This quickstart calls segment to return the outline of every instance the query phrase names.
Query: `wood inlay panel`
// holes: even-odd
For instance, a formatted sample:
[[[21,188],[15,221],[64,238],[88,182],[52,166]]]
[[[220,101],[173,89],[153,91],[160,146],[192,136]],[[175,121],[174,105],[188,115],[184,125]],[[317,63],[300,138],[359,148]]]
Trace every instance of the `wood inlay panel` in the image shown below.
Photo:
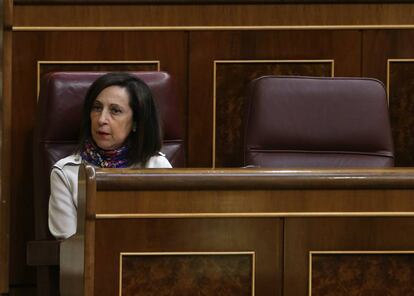
[[[119,262],[121,253],[173,252],[186,253],[203,252],[201,253],[254,252],[255,270],[254,274],[256,275],[254,283],[255,295],[282,296],[282,273],[283,221],[279,219],[257,218],[226,218],[200,219],[105,219],[96,221],[95,259],[94,294],[100,296],[119,295]],[[235,267],[245,260],[236,255],[233,259],[215,257],[209,261],[205,261],[198,268],[212,270],[209,268],[216,269],[217,280],[224,267],[229,275],[231,271],[219,264],[218,260],[223,260],[221,264],[230,264],[228,260],[235,260],[231,265]],[[166,275],[171,265],[162,267],[162,259],[157,267],[164,268],[164,273],[158,273],[157,277],[165,276],[165,280],[160,280],[159,284],[174,286],[173,282],[177,277]],[[251,277],[251,270],[246,270],[241,272],[246,280],[240,289],[247,289],[252,284]],[[207,295],[235,295],[229,289],[228,294],[223,290],[214,294]],[[251,263],[242,263],[239,268],[244,270],[246,265]],[[201,264],[200,259],[195,259],[194,264]],[[223,283],[227,280],[234,284],[233,279],[223,279]],[[153,295],[170,295],[168,294],[158,293]],[[177,270],[185,267],[177,265]],[[168,264],[177,264],[172,261],[168,261]],[[190,257],[186,256],[182,258],[186,260]],[[149,278],[157,275],[148,275]],[[157,260],[156,258],[144,260]],[[269,277],[262,275],[274,275]]]
[[[252,295],[253,283],[254,276],[253,271],[253,254],[198,254],[194,253],[180,254],[157,254],[121,255],[122,264],[121,283],[121,288],[120,295],[124,296],[133,295],[194,295],[194,291],[198,291],[202,295]]]
[[[396,157],[395,161],[397,166],[414,166],[414,110],[414,58],[410,61],[389,61],[388,73],[389,104],[390,116],[392,124],[392,130],[395,148]]]
[[[359,251],[363,250],[378,251],[409,251],[414,250],[414,238],[411,234],[411,230],[414,226],[414,217],[362,218],[339,218],[286,218],[285,223],[284,283],[284,296],[302,296],[309,295],[309,252],[314,251]],[[408,294],[356,294],[350,293],[346,295],[410,295]]]
[[[246,87],[250,81],[264,75],[286,75],[309,76],[333,76],[334,68],[334,61],[262,61],[251,61],[220,62],[216,62],[216,74],[215,107],[216,118],[215,125],[216,129],[215,142],[215,147],[213,147],[214,167],[239,167],[243,165],[243,130],[242,125],[245,106],[245,97]]]
[[[408,92],[412,90],[413,76],[412,72],[413,67],[407,64],[403,65],[397,65],[397,63],[391,63],[390,72],[387,71],[387,61],[398,59],[414,59],[414,30],[367,30],[363,32],[363,39],[362,76],[378,78],[386,85],[388,79],[390,83],[388,87],[390,95],[390,117],[394,140],[394,144],[396,160],[395,166],[414,166],[414,159],[411,155],[413,150],[412,139],[414,133],[412,129],[412,95]]]
[[[341,254],[313,254],[311,257],[312,266],[311,273],[311,296],[338,296],[361,295],[414,295],[414,254]]]

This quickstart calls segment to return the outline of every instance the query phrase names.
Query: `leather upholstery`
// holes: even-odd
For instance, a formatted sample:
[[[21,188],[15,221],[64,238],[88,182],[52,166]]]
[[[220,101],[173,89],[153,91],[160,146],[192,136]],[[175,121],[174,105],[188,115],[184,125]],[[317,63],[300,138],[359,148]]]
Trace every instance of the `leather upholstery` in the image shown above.
[[[42,77],[37,112],[37,119],[35,125],[34,151],[35,203],[36,239],[44,239],[51,238],[48,228],[48,203],[50,191],[50,185],[49,176],[52,165],[58,160],[72,153],[77,143],[84,98],[87,90],[93,81],[105,73],[101,72],[56,72],[49,73]],[[159,110],[163,128],[163,150],[173,167],[185,167],[184,134],[180,127],[179,113],[177,99],[174,92],[170,75],[164,72],[134,72],[138,77],[147,83],[151,90]]]
[[[394,165],[393,144],[388,113],[387,98],[383,84],[378,80],[366,78],[336,78],[264,76],[249,83],[246,101],[244,140],[244,164],[253,166],[286,168],[329,167],[389,167]]]

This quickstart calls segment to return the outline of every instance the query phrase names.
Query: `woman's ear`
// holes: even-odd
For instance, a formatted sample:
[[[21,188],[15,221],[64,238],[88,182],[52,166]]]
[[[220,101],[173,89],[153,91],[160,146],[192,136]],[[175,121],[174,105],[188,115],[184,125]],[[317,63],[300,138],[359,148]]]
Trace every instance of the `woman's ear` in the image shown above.
[[[135,134],[136,130],[136,122],[133,123],[132,132],[134,132]]]

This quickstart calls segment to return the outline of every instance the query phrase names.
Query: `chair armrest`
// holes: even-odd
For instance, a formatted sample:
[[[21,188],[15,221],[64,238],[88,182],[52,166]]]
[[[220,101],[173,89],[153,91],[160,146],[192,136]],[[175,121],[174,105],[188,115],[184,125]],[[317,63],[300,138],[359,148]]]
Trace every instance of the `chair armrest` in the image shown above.
[[[32,266],[44,266],[59,265],[60,251],[60,246],[61,240],[40,240],[38,241],[30,241],[27,243],[26,256],[26,261],[27,265]]]

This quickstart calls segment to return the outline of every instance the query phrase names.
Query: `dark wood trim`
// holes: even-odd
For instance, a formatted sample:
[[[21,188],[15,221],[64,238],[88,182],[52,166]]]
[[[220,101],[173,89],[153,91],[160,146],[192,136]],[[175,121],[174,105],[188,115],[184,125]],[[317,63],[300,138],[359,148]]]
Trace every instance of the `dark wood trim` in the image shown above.
[[[5,264],[0,264],[0,293],[7,292],[4,285],[6,281],[5,276],[7,272],[8,256],[4,257],[6,255],[7,235],[6,236],[7,231],[6,226],[7,222],[6,217],[7,213],[6,209],[6,205],[3,201],[5,197],[2,192],[0,199],[0,258],[6,258]],[[0,76],[4,78],[4,58],[3,54],[4,40],[3,36],[4,20],[4,3],[2,0],[0,3],[0,27],[1,25],[0,34],[0,55],[2,56],[0,70]],[[0,160],[0,168],[3,169],[3,156]],[[3,81],[0,81],[0,90],[3,90]],[[4,94],[1,94],[1,101],[4,102]],[[4,130],[3,125],[2,123],[1,129],[2,133]],[[0,143],[1,147],[3,145],[3,140]],[[4,114],[1,114],[1,117],[4,118]],[[3,187],[4,183],[1,182],[2,188]],[[0,151],[3,151],[3,146]]]
[[[145,190],[182,189],[189,190],[234,189],[241,190],[258,189],[316,189],[320,188],[331,189],[405,189],[414,188],[414,170],[407,168],[375,169],[314,169],[282,170],[260,169],[248,168],[246,169],[216,169],[212,170],[200,169],[188,169],[158,170],[152,174],[150,170],[120,170],[96,169],[96,175],[98,190],[104,191],[121,190]],[[126,173],[130,178],[126,177]]]
[[[335,28],[331,26],[356,26],[360,28],[367,26],[382,26],[393,27],[410,26],[414,9],[414,4],[357,4],[353,3],[341,4],[308,4],[304,5],[288,4],[203,4],[173,5],[142,4],[132,5],[100,5],[86,4],[78,4],[68,5],[14,5],[14,11],[13,28],[19,30],[23,28],[36,30],[47,27],[58,27],[62,29],[84,29],[88,27],[97,27],[105,29],[121,27],[125,30],[135,30],[139,28],[151,28],[155,30],[160,27],[165,28],[178,27],[184,30],[194,27],[217,29],[224,27],[233,28],[240,27],[244,28],[248,27],[260,30],[281,27],[285,29],[297,29],[303,26],[324,26],[324,29]],[[83,17],[72,18],[75,14]]]
[[[15,4],[19,5],[30,4],[50,5],[57,4],[315,4],[324,3],[337,4],[352,3],[361,4],[374,3],[378,4],[385,3],[411,3],[413,0],[380,0],[382,1],[374,0],[328,0],[14,0]]]
[[[10,145],[11,141],[10,135],[11,127],[11,65],[12,47],[11,32],[12,0],[1,1],[0,7],[1,17],[0,23],[1,27],[0,34],[0,48],[1,64],[0,68],[2,80],[0,88],[1,90],[1,109],[0,113],[1,121],[0,132],[1,136],[0,143],[0,170],[1,174],[0,189],[0,257],[2,259],[0,265],[0,293],[7,293],[9,290],[9,276],[10,220],[10,167],[11,163],[10,161],[11,149]]]

